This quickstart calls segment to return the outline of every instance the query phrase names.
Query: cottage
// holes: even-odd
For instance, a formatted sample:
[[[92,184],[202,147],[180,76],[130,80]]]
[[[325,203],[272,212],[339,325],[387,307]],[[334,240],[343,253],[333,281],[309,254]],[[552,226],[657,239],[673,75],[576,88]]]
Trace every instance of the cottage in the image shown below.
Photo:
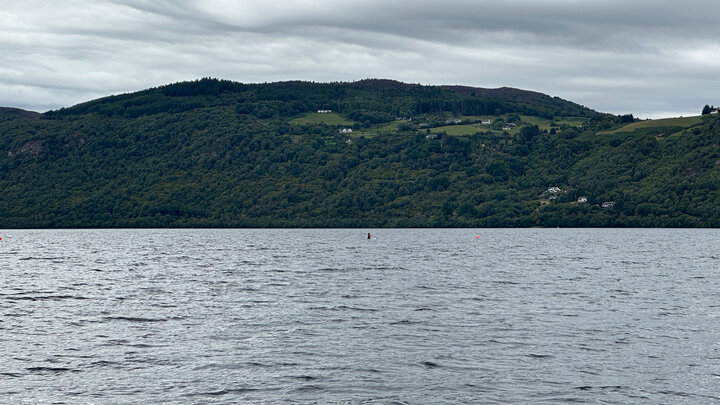
[[[603,207],[601,208],[609,208],[614,207],[615,202],[614,201],[610,201],[608,202],[603,202],[601,206]]]
[[[327,110],[325,109],[321,109],[316,111],[318,112],[316,113],[325,114],[330,113],[333,111],[328,109]]]
[[[437,134],[428,134],[427,136],[426,134],[426,139],[431,140],[431,139],[435,139],[437,138]]]
[[[559,187],[551,187],[546,191],[549,193],[558,193],[562,191]]]
[[[588,199],[588,198],[584,196],[577,198],[577,202],[581,204],[586,203],[587,203]]]
[[[491,125],[492,122],[489,120],[482,120],[481,123],[483,125]]]
[[[353,132],[351,128],[343,128],[339,130],[339,133],[344,134],[349,134]]]

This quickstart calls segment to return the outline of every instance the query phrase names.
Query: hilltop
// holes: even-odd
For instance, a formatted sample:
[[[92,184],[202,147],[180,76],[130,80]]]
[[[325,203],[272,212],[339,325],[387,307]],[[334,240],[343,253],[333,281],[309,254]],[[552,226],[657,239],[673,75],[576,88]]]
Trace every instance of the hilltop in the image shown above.
[[[602,226],[719,226],[720,216],[714,206],[720,184],[717,115],[662,121],[639,121],[600,113],[573,102],[531,91],[507,88],[489,89],[458,86],[428,86],[376,79],[345,83],[288,82],[251,84],[204,78],[197,81],[177,83],[133,93],[110,96],[43,114],[0,108],[0,227],[229,227]]]
[[[29,111],[16,108],[0,107],[0,121],[14,119],[18,118],[27,119],[33,119],[40,118],[41,114],[33,111]]]

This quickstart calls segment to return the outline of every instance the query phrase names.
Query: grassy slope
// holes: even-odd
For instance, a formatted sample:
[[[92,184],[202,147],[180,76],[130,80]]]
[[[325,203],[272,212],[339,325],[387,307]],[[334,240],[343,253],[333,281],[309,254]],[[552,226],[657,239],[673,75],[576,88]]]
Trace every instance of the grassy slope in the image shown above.
[[[702,116],[694,116],[692,117],[685,117],[650,120],[635,122],[626,125],[612,130],[598,132],[599,135],[610,135],[625,132],[631,132],[642,129],[668,127],[679,127],[685,129],[702,123]]]
[[[559,126],[580,127],[588,119],[576,117],[569,117],[553,120],[537,117],[521,115],[521,124],[507,131],[512,134],[516,133],[524,124],[536,125],[542,130],[550,130],[553,125]],[[435,133],[444,132],[450,135],[462,136],[463,135],[471,135],[480,132],[492,131],[491,125],[483,125],[480,123],[473,123],[467,124],[449,125],[432,128],[431,131]],[[507,119],[507,114],[499,116],[489,116],[458,117],[460,119],[472,121],[488,120],[493,121],[498,118]],[[493,131],[501,134],[504,131]]]
[[[302,115],[290,121],[290,123],[295,124],[316,124],[339,125],[352,125],[355,123],[339,114],[334,112],[330,113],[325,113],[309,112]]]

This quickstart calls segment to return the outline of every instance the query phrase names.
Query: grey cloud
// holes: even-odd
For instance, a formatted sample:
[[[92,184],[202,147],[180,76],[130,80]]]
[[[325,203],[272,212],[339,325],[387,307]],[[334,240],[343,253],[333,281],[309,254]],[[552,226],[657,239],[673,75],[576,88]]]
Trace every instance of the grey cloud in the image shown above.
[[[458,84],[488,87],[509,86],[526,88],[564,97],[606,112],[646,114],[693,111],[706,103],[720,103],[711,99],[720,89],[715,73],[720,69],[720,29],[716,21],[717,3],[704,0],[683,4],[643,0],[631,2],[609,1],[544,0],[531,2],[515,0],[471,1],[467,0],[427,1],[273,1],[109,0],[86,3],[78,0],[55,3],[32,0],[18,4],[0,0],[0,46],[3,57],[0,75],[0,104],[38,109],[57,108],[106,94],[136,90],[169,82],[213,76],[248,82],[296,79],[322,81],[382,77],[429,84]]]

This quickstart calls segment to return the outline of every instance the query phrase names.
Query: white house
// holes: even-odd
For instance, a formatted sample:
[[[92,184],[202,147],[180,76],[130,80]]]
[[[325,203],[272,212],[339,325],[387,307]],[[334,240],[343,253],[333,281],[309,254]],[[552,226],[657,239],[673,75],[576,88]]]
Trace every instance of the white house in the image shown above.
[[[587,197],[583,196],[577,199],[577,202],[582,204],[583,203],[587,203],[588,200]]]
[[[550,187],[551,188],[547,189],[547,192],[552,193],[558,193],[562,191],[559,187]]]
[[[482,120],[481,123],[483,125],[491,125],[492,122],[489,120]]]
[[[603,202],[602,205],[603,208],[607,208],[614,207],[615,202],[614,201],[611,201],[607,202]]]
[[[353,132],[351,128],[343,128],[339,130],[339,133],[345,134],[349,134]]]
[[[324,114],[333,112],[331,111],[333,110],[320,109],[321,110],[317,110],[317,113]]]

